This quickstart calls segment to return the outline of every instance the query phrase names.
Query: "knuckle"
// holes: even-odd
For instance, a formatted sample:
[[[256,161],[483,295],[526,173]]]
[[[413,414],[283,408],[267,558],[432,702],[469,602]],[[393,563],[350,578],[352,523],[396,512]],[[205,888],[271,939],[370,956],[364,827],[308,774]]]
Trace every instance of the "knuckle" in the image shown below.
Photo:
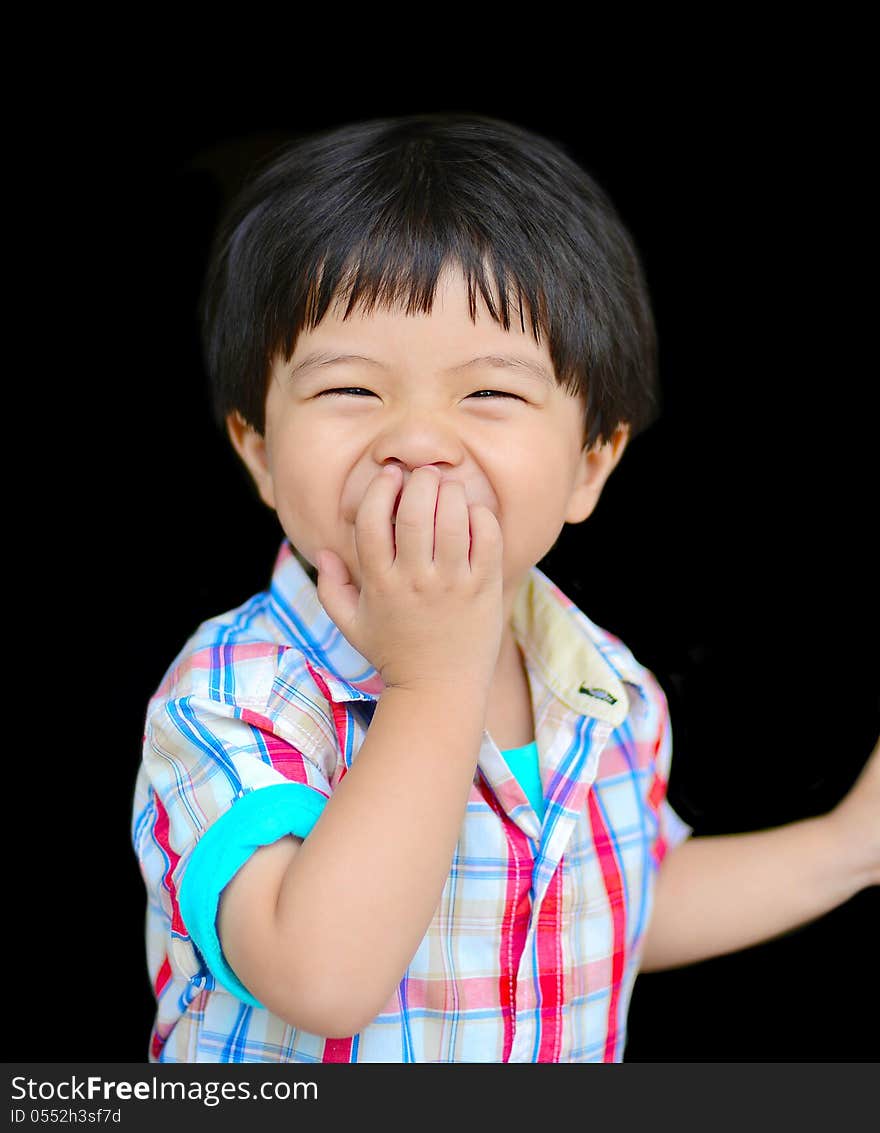
[[[377,537],[380,531],[379,525],[373,520],[365,519],[356,523],[355,530],[358,541],[369,541]]]
[[[411,574],[410,585],[413,593],[421,596],[428,595],[434,588],[434,580],[424,572],[420,571],[416,571]]]

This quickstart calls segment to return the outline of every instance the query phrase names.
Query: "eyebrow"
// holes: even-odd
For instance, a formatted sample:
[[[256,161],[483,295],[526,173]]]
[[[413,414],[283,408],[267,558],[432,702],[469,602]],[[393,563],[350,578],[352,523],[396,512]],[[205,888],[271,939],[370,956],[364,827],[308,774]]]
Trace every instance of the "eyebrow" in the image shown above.
[[[455,373],[478,366],[513,370],[521,375],[551,386],[556,384],[552,374],[538,361],[507,354],[491,354],[476,357],[447,369],[443,373],[448,374]],[[370,357],[356,354],[330,353],[323,351],[315,351],[308,354],[295,365],[289,373],[288,377],[291,381],[302,371],[312,368],[318,368],[341,362],[363,362],[385,369],[384,364]]]

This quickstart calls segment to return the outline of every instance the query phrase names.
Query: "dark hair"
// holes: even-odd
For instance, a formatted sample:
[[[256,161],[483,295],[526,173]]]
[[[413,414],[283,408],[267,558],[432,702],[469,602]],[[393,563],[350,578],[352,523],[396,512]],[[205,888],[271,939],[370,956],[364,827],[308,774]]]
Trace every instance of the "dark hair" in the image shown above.
[[[361,302],[368,313],[378,302],[389,308],[406,300],[406,312],[430,312],[439,274],[449,261],[462,269],[468,284],[471,319],[475,319],[477,286],[494,320],[510,329],[510,294],[516,293],[521,328],[524,303],[535,340],[545,336],[559,385],[584,399],[586,445],[610,439],[617,424],[629,423],[631,437],[653,423],[659,412],[654,322],[643,273],[633,241],[605,193],[558,143],[504,121],[470,114],[423,114],[360,122],[304,136],[282,145],[255,167],[221,217],[214,237],[200,299],[202,345],[218,426],[233,409],[262,434],[265,428],[265,398],[274,357],[291,358],[300,329],[316,327],[335,298],[349,296],[346,316]],[[485,273],[489,263],[501,309],[496,306]]]

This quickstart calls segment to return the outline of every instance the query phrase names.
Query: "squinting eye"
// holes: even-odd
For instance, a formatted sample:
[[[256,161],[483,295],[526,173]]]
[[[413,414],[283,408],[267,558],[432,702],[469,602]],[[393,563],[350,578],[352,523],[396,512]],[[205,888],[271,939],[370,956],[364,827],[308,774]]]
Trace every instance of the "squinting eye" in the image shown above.
[[[359,393],[363,393],[374,396],[371,391],[358,387],[342,387],[323,391],[316,395],[319,397],[353,395]],[[497,397],[524,401],[522,397],[502,391],[492,390],[480,390],[469,396],[483,400],[478,395],[483,394],[487,394],[493,397]]]
[[[318,397],[327,396],[340,396],[360,392],[370,394],[370,391],[362,389],[359,387],[346,387],[323,391],[317,395]]]

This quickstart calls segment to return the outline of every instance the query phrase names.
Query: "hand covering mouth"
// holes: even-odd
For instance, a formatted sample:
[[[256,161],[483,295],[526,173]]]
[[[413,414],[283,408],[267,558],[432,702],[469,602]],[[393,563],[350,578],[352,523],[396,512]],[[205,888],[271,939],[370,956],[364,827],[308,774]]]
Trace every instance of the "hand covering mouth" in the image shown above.
[[[398,511],[400,503],[402,492],[398,494],[398,495],[395,501],[391,517],[391,524],[394,525],[396,524],[396,518]]]

